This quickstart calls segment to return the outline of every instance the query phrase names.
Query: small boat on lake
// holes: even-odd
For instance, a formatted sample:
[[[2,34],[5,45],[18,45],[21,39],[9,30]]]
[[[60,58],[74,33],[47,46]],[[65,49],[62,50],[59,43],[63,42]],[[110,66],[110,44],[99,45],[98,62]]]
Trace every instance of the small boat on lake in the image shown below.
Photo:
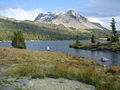
[[[109,59],[104,57],[102,57],[101,60],[101,62],[105,62],[109,61]]]

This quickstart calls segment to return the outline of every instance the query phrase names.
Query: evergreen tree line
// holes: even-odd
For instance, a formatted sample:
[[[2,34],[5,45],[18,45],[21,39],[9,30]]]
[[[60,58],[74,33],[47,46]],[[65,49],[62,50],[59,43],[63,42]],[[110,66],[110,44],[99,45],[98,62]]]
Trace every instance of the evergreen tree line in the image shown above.
[[[107,37],[107,41],[114,42],[119,42],[119,36],[117,31],[116,30],[116,26],[115,25],[116,23],[114,18],[112,18],[112,21],[110,27],[111,25],[112,31],[111,37]],[[91,43],[95,43],[96,42],[95,37],[94,33],[93,35],[92,33],[91,39]],[[79,40],[78,36],[76,36],[76,43],[80,43]],[[107,35],[106,34],[106,36],[107,36]]]
[[[9,41],[11,40],[11,36],[13,36],[13,33],[16,31],[22,31],[24,36],[25,40],[74,40],[76,39],[76,35],[78,35],[81,40],[87,40],[91,38],[90,36],[91,32],[94,33],[95,33],[95,37],[97,38],[101,37],[110,36],[110,31],[108,30],[100,30],[94,29],[96,30],[91,29],[90,31],[90,29],[86,30],[81,30],[73,28],[69,28],[65,27],[62,25],[54,25],[41,23],[37,23],[25,21],[13,21],[2,19],[0,19],[0,41]]]

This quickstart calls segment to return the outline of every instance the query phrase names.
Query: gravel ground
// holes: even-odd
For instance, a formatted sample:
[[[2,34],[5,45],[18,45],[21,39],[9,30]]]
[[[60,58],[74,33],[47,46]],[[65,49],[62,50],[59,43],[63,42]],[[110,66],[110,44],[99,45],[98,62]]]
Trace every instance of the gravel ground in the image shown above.
[[[11,84],[4,84],[0,85],[0,90],[96,90],[94,86],[83,83],[78,81],[65,79],[62,78],[58,79],[48,78],[44,78],[46,79],[34,79],[30,80],[26,79],[19,79],[14,81],[13,84],[9,85]],[[20,88],[16,89],[16,87],[17,86]]]
[[[31,90],[95,90],[95,87],[87,84],[82,83],[77,81],[64,79],[58,79],[47,78],[43,79],[35,79],[30,81],[31,86]]]

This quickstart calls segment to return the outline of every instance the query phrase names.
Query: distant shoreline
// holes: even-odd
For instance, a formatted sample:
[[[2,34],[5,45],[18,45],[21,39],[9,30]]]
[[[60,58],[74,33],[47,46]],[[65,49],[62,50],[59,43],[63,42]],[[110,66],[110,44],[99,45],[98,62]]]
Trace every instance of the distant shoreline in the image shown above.
[[[84,43],[72,44],[68,46],[71,48],[79,49],[90,50],[96,50],[109,51],[115,51],[113,52],[118,51],[120,51],[120,43],[118,42],[114,43],[106,42],[99,42],[97,43],[86,43],[82,44]]]
[[[39,41],[76,41],[74,40],[25,40],[25,42],[27,42],[32,41],[30,42]],[[104,38],[100,38],[97,40],[107,40]],[[1,42],[13,42],[11,41],[7,40],[9,41],[0,41]],[[84,40],[86,40],[85,38]],[[89,39],[88,38],[88,40],[89,40]]]

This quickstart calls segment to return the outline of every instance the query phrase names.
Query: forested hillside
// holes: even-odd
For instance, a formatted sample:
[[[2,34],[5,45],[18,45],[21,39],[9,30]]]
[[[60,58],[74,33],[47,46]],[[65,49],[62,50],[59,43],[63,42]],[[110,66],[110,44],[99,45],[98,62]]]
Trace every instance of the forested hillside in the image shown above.
[[[0,19],[0,41],[6,41],[11,40],[12,35],[14,31],[21,30],[24,34],[25,39],[28,40],[68,40],[75,39],[76,35],[79,35],[79,38],[82,39],[89,39],[91,36],[91,34],[95,34],[96,38],[101,37],[105,37],[110,35],[110,31],[108,30],[82,30],[76,29],[71,27],[71,28],[64,27],[63,25],[56,25],[50,24],[38,23],[27,21],[18,21],[6,19]]]

